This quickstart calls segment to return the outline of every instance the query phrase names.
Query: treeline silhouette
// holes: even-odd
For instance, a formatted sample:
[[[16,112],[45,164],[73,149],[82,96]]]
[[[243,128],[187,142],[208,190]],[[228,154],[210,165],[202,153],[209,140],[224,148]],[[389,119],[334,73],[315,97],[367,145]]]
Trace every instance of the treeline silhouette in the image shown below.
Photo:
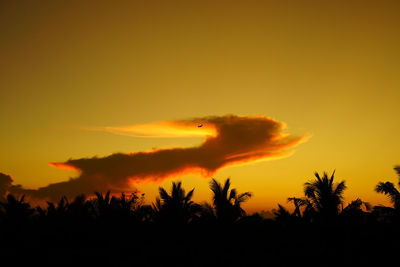
[[[240,193],[231,187],[229,178],[222,184],[215,179],[211,179],[212,202],[199,204],[192,200],[194,189],[186,192],[180,182],[173,182],[170,192],[160,186],[158,196],[152,205],[144,205],[144,194],[135,193],[112,196],[110,192],[104,193],[95,192],[95,197],[86,198],[83,194],[72,200],[62,197],[58,203],[47,202],[47,208],[33,207],[21,196],[7,195],[0,200],[0,214],[1,262],[10,262],[15,265],[32,264],[59,266],[87,265],[136,266],[289,266],[297,265],[318,266],[360,265],[385,264],[395,260],[400,247],[400,194],[392,182],[378,182],[375,192],[387,195],[393,204],[393,207],[373,206],[357,198],[344,207],[343,194],[346,188],[345,181],[335,182],[334,171],[332,175],[315,173],[315,178],[304,184],[304,197],[289,197],[288,201],[293,207],[293,212],[279,204],[274,212],[275,218],[264,218],[257,213],[247,215],[240,205],[252,196],[250,192]],[[394,168],[399,176],[400,187],[400,166]]]

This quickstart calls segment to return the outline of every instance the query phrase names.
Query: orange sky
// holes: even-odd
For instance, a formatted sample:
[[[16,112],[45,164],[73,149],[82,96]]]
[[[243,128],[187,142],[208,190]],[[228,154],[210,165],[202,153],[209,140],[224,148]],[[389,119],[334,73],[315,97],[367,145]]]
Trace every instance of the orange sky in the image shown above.
[[[337,178],[346,180],[348,188],[345,193],[346,202],[358,197],[373,204],[388,204],[386,198],[372,191],[377,182],[385,180],[397,182],[393,166],[399,163],[399,143],[400,55],[399,48],[400,35],[400,1],[341,1],[49,1],[4,1],[0,3],[0,149],[0,172],[11,175],[16,183],[28,188],[37,188],[64,181],[77,176],[76,172],[54,169],[47,163],[97,156],[102,157],[118,152],[124,153],[148,151],[154,148],[189,147],[200,145],[205,136],[154,136],[150,138],[115,133],[120,127],[209,116],[222,116],[228,114],[268,116],[287,125],[289,133],[300,136],[313,134],[309,141],[296,147],[292,156],[281,159],[223,168],[214,175],[219,181],[231,176],[233,186],[240,191],[251,191],[255,195],[244,207],[250,211],[273,208],[279,203],[286,204],[286,197],[302,196],[302,184],[313,177],[313,171],[336,171]],[[199,175],[191,174],[177,177],[187,189],[195,187],[195,201],[210,200],[209,180]],[[158,184],[149,183],[138,186],[146,195],[148,201],[153,201],[159,185],[170,188],[171,179]]]

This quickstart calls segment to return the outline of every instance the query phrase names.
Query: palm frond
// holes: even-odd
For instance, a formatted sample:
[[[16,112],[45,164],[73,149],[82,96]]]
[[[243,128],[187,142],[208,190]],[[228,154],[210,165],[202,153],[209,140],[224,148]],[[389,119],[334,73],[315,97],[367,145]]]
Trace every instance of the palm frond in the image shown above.
[[[163,187],[159,187],[159,193],[160,197],[164,202],[170,200],[171,198],[171,197],[168,193]]]
[[[160,211],[162,207],[161,201],[160,198],[156,197],[155,203],[152,203],[152,209],[156,212],[160,212]]]
[[[278,218],[287,217],[291,216],[290,215],[289,211],[280,204],[278,204],[278,210],[273,210],[274,215]]]
[[[194,187],[192,190],[188,192],[189,193],[185,196],[184,200],[185,198],[185,201],[190,201],[193,196],[194,191]]]
[[[382,193],[386,195],[389,194],[389,195],[394,194],[395,194],[397,190],[394,186],[393,183],[389,182],[379,182],[375,188],[375,191],[379,193]]]
[[[329,181],[329,185],[332,186],[333,184],[334,177],[335,173],[335,170],[334,170]]]
[[[400,165],[398,165],[394,167],[394,169],[398,175],[400,179]]]
[[[222,193],[225,198],[228,194],[228,192],[230,185],[230,178],[227,178],[224,184],[224,186],[222,192]]]
[[[372,205],[368,202],[363,202],[364,206],[367,211],[371,211],[372,209]]]
[[[335,195],[341,199],[342,199],[343,196],[342,196],[345,189],[347,188],[345,184],[345,181],[341,181],[341,182],[337,184],[335,189],[333,193]]]
[[[308,204],[308,201],[306,199],[293,197],[290,197],[286,200],[289,202],[294,202],[292,203],[296,206],[300,206],[298,207],[304,206]]]
[[[106,195],[105,196],[104,201],[107,203],[109,203],[110,199],[110,191],[107,191]]]
[[[315,199],[315,190],[316,192],[315,187],[316,187],[314,183],[310,182],[308,182],[304,184],[304,193],[306,197],[313,199]]]
[[[100,201],[104,201],[103,195],[101,193],[97,192],[95,192],[95,194],[98,200]]]
[[[234,201],[237,197],[237,193],[236,189],[232,189],[230,192],[228,200],[229,199],[230,200],[234,199]]]
[[[215,194],[219,194],[222,189],[220,183],[216,180],[213,178],[212,179],[210,182],[210,188],[213,192]]]
[[[250,192],[244,192],[246,193],[239,194],[239,196],[237,198],[237,202],[240,203],[244,202],[251,198],[252,197],[252,193]]]
[[[400,194],[398,190],[394,187],[393,183],[389,182],[384,182],[386,183],[380,182],[379,182],[375,188],[375,191],[378,193],[382,193],[385,195],[389,196],[390,199],[392,203],[397,203],[400,198]]]

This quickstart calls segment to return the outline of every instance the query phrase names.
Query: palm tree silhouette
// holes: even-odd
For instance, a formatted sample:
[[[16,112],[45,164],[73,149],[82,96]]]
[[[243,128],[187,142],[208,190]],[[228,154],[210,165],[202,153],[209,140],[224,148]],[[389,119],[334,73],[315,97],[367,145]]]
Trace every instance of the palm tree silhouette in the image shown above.
[[[201,210],[201,206],[195,203],[191,200],[193,196],[194,189],[191,190],[186,194],[181,182],[172,182],[171,195],[163,188],[159,186],[159,197],[156,198],[156,202],[153,205],[153,209],[156,215],[156,219],[167,223],[180,224],[185,224],[191,222],[198,214]]]
[[[338,183],[333,183],[335,170],[329,178],[325,171],[322,177],[316,172],[315,173],[316,180],[308,182],[304,184],[304,191],[305,195],[311,203],[312,207],[316,212],[322,220],[330,219],[338,215],[339,208],[343,201],[343,193],[346,188],[345,181],[342,181]]]
[[[359,198],[355,199],[357,200],[354,200],[347,205],[343,210],[344,211],[349,211],[362,210],[363,205],[364,207],[367,211],[370,211],[372,208],[370,203],[369,202],[365,202],[363,201]]]
[[[113,197],[110,197],[110,191],[107,191],[105,195],[103,197],[103,194],[98,192],[95,192],[96,198],[94,202],[95,202],[95,206],[97,209],[97,216],[102,217],[100,218],[109,217],[112,209],[112,202],[114,201]]]
[[[294,204],[295,208],[293,215],[297,216],[298,217],[302,217],[300,209],[300,207],[305,206],[308,204],[307,200],[302,198],[291,197],[287,199],[288,202],[292,202]]]
[[[400,213],[400,193],[395,187],[393,183],[389,182],[379,182],[375,188],[376,193],[381,193],[388,196],[390,200],[393,204],[396,213]],[[399,177],[399,188],[400,186],[400,166],[395,166],[394,169],[398,175]]]
[[[366,215],[367,213],[363,211],[363,207],[368,212],[372,210],[370,203],[362,201],[360,198],[356,198],[358,199],[354,200],[347,205],[342,211],[340,215],[346,219],[347,219],[347,223],[352,222],[360,222],[363,220],[361,219],[366,219]]]
[[[203,202],[201,205],[201,215],[200,217],[204,224],[205,223],[213,223],[217,220],[214,207],[210,203],[206,202]]]
[[[65,216],[69,205],[68,200],[64,195],[56,205],[52,202],[47,201],[47,209],[43,209],[42,207],[38,206],[36,209],[41,217],[44,218],[48,218],[55,219],[60,218]]]
[[[213,178],[210,183],[210,188],[213,193],[213,203],[216,215],[217,220],[221,222],[233,222],[245,215],[245,211],[241,208],[241,204],[249,199],[253,195],[249,192],[238,194],[235,188],[229,191],[230,185],[230,180],[231,179],[227,178],[223,186],[217,181]]]
[[[79,221],[86,221],[90,220],[93,214],[93,207],[91,202],[86,200],[86,196],[82,194],[77,196],[76,196],[72,202],[68,204],[68,208],[67,210],[68,216],[74,220]]]
[[[28,203],[24,201],[25,197],[24,195],[18,200],[14,195],[10,194],[8,194],[6,198],[6,202],[1,202],[0,204],[2,209],[1,216],[3,220],[4,221],[14,225],[18,225],[21,224],[26,223],[34,212],[34,209],[31,208],[29,203]]]
[[[279,222],[285,222],[290,219],[293,215],[284,207],[280,204],[278,204],[278,208],[277,210],[273,209],[273,214],[275,215],[275,219]]]

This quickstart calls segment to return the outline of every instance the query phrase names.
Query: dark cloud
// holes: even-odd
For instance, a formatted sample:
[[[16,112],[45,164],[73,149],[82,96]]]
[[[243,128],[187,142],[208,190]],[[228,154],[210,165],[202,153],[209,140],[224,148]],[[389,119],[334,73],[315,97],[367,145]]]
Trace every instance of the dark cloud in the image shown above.
[[[13,180],[12,180],[11,176],[5,174],[0,172],[0,199],[4,198],[9,189],[12,185]]]
[[[53,184],[34,190],[29,190],[14,186],[10,191],[27,194],[37,198],[45,198],[56,199],[63,195],[70,197],[83,193],[91,194],[95,191],[130,191],[134,185],[146,180],[157,182],[175,175],[191,172],[198,172],[204,175],[211,175],[219,169],[226,166],[266,159],[285,156],[290,154],[286,149],[295,146],[306,139],[302,137],[296,137],[282,133],[286,125],[264,116],[253,116],[249,117],[232,115],[217,117],[217,116],[170,122],[181,130],[196,129],[200,131],[199,122],[206,128],[214,130],[215,134],[206,136],[205,140],[200,146],[185,148],[175,148],[154,150],[149,152],[138,152],[127,154],[118,153],[105,157],[99,157],[75,159],[71,159],[63,163],[53,163],[57,167],[67,167],[76,169],[80,171],[80,175],[68,181]]]

